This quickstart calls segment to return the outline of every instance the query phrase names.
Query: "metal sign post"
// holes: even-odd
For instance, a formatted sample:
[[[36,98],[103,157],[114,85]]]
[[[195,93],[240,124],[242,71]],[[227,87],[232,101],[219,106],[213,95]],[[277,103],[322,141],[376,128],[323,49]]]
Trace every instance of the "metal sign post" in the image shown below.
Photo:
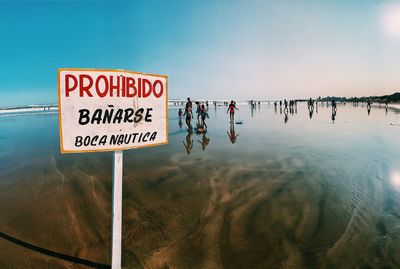
[[[113,172],[112,187],[112,197],[113,201],[112,206],[112,252],[112,258],[111,256],[112,264],[112,269],[121,269],[121,258],[122,236],[122,188],[123,166],[123,151],[115,151],[114,154]]]

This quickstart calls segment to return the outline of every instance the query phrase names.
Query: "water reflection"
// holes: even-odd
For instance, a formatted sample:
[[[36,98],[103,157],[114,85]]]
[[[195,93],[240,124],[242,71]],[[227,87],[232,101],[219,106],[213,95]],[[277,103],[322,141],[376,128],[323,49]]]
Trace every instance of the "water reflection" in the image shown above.
[[[272,108],[251,119],[250,110],[243,106],[240,113],[245,125],[227,125],[226,107],[219,107],[218,118],[213,117],[207,122],[210,131],[204,136],[179,130],[176,118],[170,118],[170,139],[169,145],[125,152],[124,157],[127,165],[124,171],[126,197],[133,197],[124,206],[125,230],[128,236],[124,238],[127,260],[126,268],[140,268],[141,264],[146,264],[147,268],[283,268],[399,268],[399,249],[400,165],[398,161],[400,128],[389,124],[398,121],[400,114],[390,107],[386,117],[382,112],[366,116],[364,107],[341,106],[340,121],[349,123],[331,125],[332,108],[319,106],[317,116],[311,121],[304,102],[290,124],[282,124],[283,115],[275,115]],[[46,236],[40,244],[63,252],[86,253],[98,249],[104,249],[94,259],[100,262],[108,260],[107,244],[98,241],[98,234],[107,234],[109,220],[103,209],[109,207],[109,193],[110,156],[105,154],[77,154],[65,157],[59,154],[58,119],[54,114],[48,119],[41,116],[0,119],[0,179],[0,208],[2,224],[0,231],[6,231],[36,241],[28,231],[41,231],[54,236]],[[35,253],[30,258],[34,265],[6,264],[25,257],[28,252],[0,247],[0,268],[42,268],[45,262],[52,268],[68,268],[48,260],[39,263]],[[70,249],[62,243],[72,236],[83,239],[76,249]],[[62,222],[55,230],[48,230],[55,218]],[[198,140],[208,149],[201,152],[194,140]],[[214,139],[210,149],[206,144],[209,134]],[[226,142],[227,127],[230,142],[238,141],[234,146]],[[182,151],[182,140],[189,157]],[[74,224],[76,219],[80,219],[78,230]],[[31,193],[42,199],[32,200]],[[46,214],[49,218],[36,218]],[[236,126],[241,137],[239,142]]]
[[[312,119],[313,113],[314,112],[313,107],[309,107],[309,115],[310,119]]]
[[[332,112],[331,117],[333,124],[335,122],[336,114],[336,109],[332,109]]]
[[[182,129],[182,125],[183,125],[181,117],[178,122],[178,125],[180,129]]]
[[[288,121],[289,117],[288,116],[288,112],[286,108],[284,115],[284,123],[286,124]]]
[[[184,140],[183,143],[185,147],[187,154],[190,155],[191,153],[191,151],[193,147],[193,141],[192,137],[193,133],[191,130],[188,130],[188,134],[186,136],[186,144]]]
[[[370,115],[371,107],[371,102],[369,99],[367,102],[367,109],[368,115]]]
[[[235,143],[237,138],[239,135],[240,134],[236,134],[235,129],[234,123],[232,122],[231,121],[230,127],[230,131],[228,132],[227,133],[230,140],[233,145]]]
[[[201,145],[202,146],[202,150],[205,150],[208,145],[210,142],[210,138],[207,137],[205,132],[204,134],[203,132],[202,136],[202,140],[200,141],[201,140],[197,140]]]

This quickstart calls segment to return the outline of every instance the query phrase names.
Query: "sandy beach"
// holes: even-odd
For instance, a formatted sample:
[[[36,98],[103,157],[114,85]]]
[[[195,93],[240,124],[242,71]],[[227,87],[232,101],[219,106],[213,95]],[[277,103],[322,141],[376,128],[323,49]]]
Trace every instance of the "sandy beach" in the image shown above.
[[[397,253],[400,251],[398,209],[400,198],[394,176],[400,167],[395,157],[400,149],[398,141],[399,129],[390,123],[397,123],[398,110],[373,108],[369,116],[365,107],[339,106],[337,120],[333,125],[330,118],[330,108],[321,107],[311,120],[304,105],[299,106],[297,114],[291,114],[286,124],[280,111],[266,104],[252,111],[248,105],[239,106],[239,116],[244,123],[235,127],[238,135],[234,145],[228,138],[229,124],[225,108],[210,108],[209,143],[203,150],[201,135],[188,135],[185,126],[179,127],[175,109],[170,109],[170,144],[163,147],[133,150],[125,153],[123,201],[123,268],[361,268],[366,266],[396,268],[400,263]],[[2,117],[0,142],[3,147],[0,157],[0,268],[107,268],[110,263],[111,197],[111,153],[60,155],[58,147],[57,115],[49,114],[28,116]],[[183,144],[193,140],[193,146],[189,153]]]

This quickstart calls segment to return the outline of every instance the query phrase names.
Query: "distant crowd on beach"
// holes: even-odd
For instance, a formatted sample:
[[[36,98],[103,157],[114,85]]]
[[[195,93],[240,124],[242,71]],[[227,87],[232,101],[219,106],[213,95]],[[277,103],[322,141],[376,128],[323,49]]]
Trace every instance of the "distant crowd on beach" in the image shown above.
[[[178,112],[179,119],[185,116],[185,121],[189,131],[194,131],[198,133],[206,132],[207,128],[206,119],[209,119],[208,109],[209,111],[209,101],[199,101],[194,102],[196,107],[194,113],[193,103],[189,97],[186,102],[180,101],[175,101],[173,104],[177,106],[184,106],[183,112],[181,107]],[[334,97],[329,100],[321,100],[320,98],[316,99],[309,98],[307,101],[307,106],[309,113],[309,117],[312,118],[314,113],[318,113],[318,106],[332,106],[332,113],[331,118],[334,123],[337,112],[337,102]],[[281,113],[285,114],[285,123],[288,119],[288,114],[297,114],[297,109],[299,100],[292,100],[282,99],[284,100],[270,101],[262,101],[269,106],[272,101],[276,112],[277,113],[278,105]],[[234,123],[235,119],[235,111],[239,110],[234,100],[229,101],[210,101],[210,102],[215,108],[218,106],[228,106],[227,112],[229,115],[230,123]],[[357,106],[366,104],[368,115],[370,114],[372,103],[371,99],[364,100],[356,100],[352,101],[353,106]],[[247,102],[253,110],[257,107],[261,105],[261,101],[254,101],[252,100]],[[196,127],[193,128],[192,123],[192,119],[194,119],[194,114],[196,114]],[[384,102],[386,109],[388,108],[388,101]],[[346,101],[340,101],[341,104],[345,105]],[[241,124],[240,120],[235,124]]]
[[[188,132],[185,141],[183,141],[187,152],[189,155],[193,146],[193,141],[192,137],[193,133],[201,136],[201,140],[196,140],[201,144],[203,151],[210,142],[210,139],[206,136],[208,126],[206,121],[210,118],[209,113],[210,104],[216,109],[218,105],[227,107],[226,113],[229,114],[229,121],[230,125],[227,134],[232,144],[235,143],[239,135],[235,130],[235,124],[243,124],[239,114],[239,119],[235,121],[235,113],[240,110],[237,106],[236,101],[192,101],[190,97],[185,101],[174,101],[172,105],[184,107],[178,109],[179,127],[182,128],[182,120],[184,117]],[[270,101],[256,101],[252,100],[247,102],[251,109],[252,117],[253,115],[253,111],[263,103],[269,106],[273,104],[276,113],[278,113],[278,108],[283,117],[284,122],[287,123],[289,119],[289,114],[297,114],[298,102],[304,102],[304,100],[292,100],[282,99],[284,100]],[[318,107],[331,106],[331,117],[332,123],[335,123],[338,108],[337,107],[337,102],[334,97],[329,100],[325,100],[309,98],[306,102],[310,119],[313,117],[314,113],[318,113]],[[368,115],[370,115],[372,100],[360,101],[356,100],[356,101],[351,102],[353,106],[357,106],[366,104]],[[342,105],[346,105],[346,101],[338,101]],[[387,112],[388,106],[387,100],[384,104]]]

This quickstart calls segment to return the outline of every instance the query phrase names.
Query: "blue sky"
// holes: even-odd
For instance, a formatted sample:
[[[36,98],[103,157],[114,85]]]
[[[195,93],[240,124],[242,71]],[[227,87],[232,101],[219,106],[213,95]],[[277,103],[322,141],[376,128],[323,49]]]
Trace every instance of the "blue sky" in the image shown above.
[[[349,96],[388,94],[400,89],[400,33],[397,26],[396,9],[400,10],[400,1],[359,0],[355,1],[342,0],[322,1],[305,0],[279,1],[223,1],[219,0],[187,1],[82,1],[44,0],[4,1],[0,2],[0,106],[6,106],[57,102],[57,67],[114,68],[169,75],[169,97],[174,98],[184,98],[188,96],[195,98],[230,99],[260,99],[312,97],[331,95]]]

